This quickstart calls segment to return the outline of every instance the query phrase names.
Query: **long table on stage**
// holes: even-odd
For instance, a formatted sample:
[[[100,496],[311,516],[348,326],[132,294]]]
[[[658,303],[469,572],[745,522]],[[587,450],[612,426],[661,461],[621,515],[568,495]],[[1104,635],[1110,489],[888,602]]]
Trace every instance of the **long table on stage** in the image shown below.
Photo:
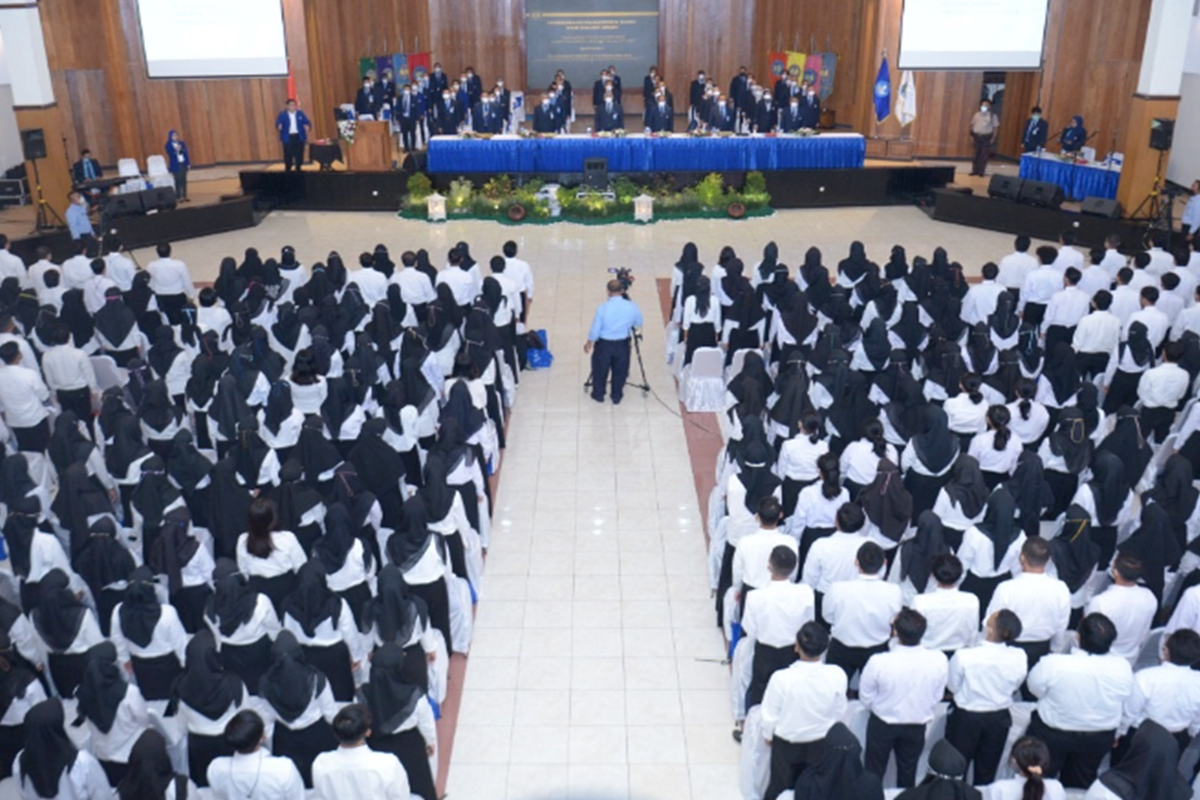
[[[1098,197],[1115,200],[1120,176],[1120,169],[1097,163],[1086,163],[1064,162],[1055,154],[1044,152],[1040,155],[1026,152],[1021,158],[1019,175],[1022,179],[1048,182],[1061,186],[1067,199],[1082,200],[1088,197]]]
[[[584,158],[607,158],[609,172],[723,171],[727,172],[862,168],[865,162],[865,138],[859,134],[839,133],[805,137],[788,135],[772,136],[695,137],[685,134],[652,137],[643,135],[603,138],[587,135],[564,135],[546,139],[497,136],[490,139],[465,139],[455,136],[434,136],[428,144],[427,169],[431,173],[582,173]]]

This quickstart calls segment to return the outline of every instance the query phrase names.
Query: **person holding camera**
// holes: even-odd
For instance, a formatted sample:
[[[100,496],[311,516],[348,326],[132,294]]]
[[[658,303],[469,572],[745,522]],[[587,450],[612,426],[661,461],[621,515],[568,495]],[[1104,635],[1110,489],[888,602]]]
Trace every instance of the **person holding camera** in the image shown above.
[[[593,384],[591,396],[597,402],[603,402],[605,397],[605,386],[611,373],[612,380],[611,395],[614,406],[623,399],[623,391],[630,367],[631,348],[630,339],[633,334],[633,329],[644,324],[641,310],[626,294],[626,286],[621,280],[613,279],[607,283],[608,299],[596,311],[583,352],[591,355]]]

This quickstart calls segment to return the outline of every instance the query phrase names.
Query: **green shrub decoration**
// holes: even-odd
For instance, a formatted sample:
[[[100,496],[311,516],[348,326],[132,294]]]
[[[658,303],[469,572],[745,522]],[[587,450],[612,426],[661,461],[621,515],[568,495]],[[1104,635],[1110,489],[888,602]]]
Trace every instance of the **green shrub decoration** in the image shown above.
[[[427,175],[423,173],[416,173],[409,177],[407,181],[407,189],[409,197],[413,202],[423,203],[433,192],[433,186],[431,181]]]

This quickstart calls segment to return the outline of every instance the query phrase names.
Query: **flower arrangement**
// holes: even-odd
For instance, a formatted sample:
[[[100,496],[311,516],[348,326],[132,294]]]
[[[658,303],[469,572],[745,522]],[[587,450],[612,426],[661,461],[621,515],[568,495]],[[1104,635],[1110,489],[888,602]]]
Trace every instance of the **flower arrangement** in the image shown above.
[[[625,138],[627,134],[626,129],[620,128],[613,131],[613,135],[617,138]]]
[[[356,126],[356,121],[352,119],[345,119],[337,121],[338,132],[339,138],[347,142],[352,146],[355,140]]]

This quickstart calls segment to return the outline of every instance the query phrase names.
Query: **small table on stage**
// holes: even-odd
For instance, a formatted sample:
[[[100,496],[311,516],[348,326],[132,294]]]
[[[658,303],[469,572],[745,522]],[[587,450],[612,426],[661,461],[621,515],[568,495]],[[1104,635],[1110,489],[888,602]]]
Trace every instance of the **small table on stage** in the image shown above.
[[[345,163],[340,145],[337,141],[315,142],[309,143],[309,156],[310,160],[317,163],[323,171],[331,170],[334,161]]]
[[[1079,163],[1061,160],[1057,154],[1043,151],[1040,156],[1035,153],[1026,153],[1021,158],[1019,175],[1022,179],[1048,182],[1061,186],[1067,199],[1082,200],[1088,197],[1116,199],[1121,169],[1094,162]]]
[[[348,168],[353,171],[389,171],[392,167],[392,143],[390,122],[367,120],[357,122],[355,129],[355,139],[348,149]]]
[[[523,138],[510,134],[485,140],[446,136],[433,136],[428,147],[428,170],[432,173],[543,173],[582,172],[585,158],[607,158],[610,172],[791,170],[862,168],[865,158],[865,138],[859,134],[822,134],[809,137],[759,135],[724,137],[696,137],[685,134],[652,137],[641,135],[605,138],[588,135],[563,135],[552,138]]]

